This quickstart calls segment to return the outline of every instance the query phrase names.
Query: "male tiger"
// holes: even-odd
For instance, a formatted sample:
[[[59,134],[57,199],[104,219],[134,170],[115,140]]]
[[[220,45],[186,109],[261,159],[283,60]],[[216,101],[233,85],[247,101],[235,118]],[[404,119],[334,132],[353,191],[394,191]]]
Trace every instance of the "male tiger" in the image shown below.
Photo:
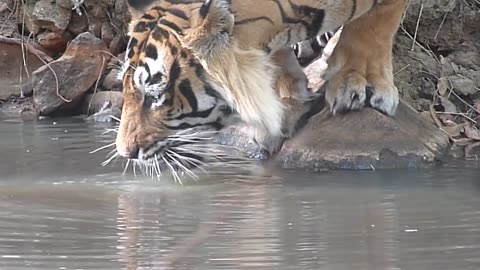
[[[291,135],[291,115],[284,115],[285,107],[292,106],[291,101],[299,101],[309,98],[305,77],[289,46],[293,44],[345,26],[330,61],[326,76],[329,81],[326,94],[326,98],[332,113],[360,109],[367,103],[378,110],[390,115],[394,115],[398,102],[398,92],[393,82],[391,56],[393,37],[398,27],[406,0],[141,0],[128,0],[132,20],[129,27],[130,41],[127,50],[127,58],[123,73],[124,101],[122,116],[116,143],[118,153],[123,157],[145,161],[161,159],[165,152],[179,144],[196,143],[192,140],[179,140],[184,134],[208,130],[219,130],[239,119],[255,127],[259,132],[256,139],[272,153],[281,145],[281,138]],[[371,98],[367,100],[367,87],[371,92]]]

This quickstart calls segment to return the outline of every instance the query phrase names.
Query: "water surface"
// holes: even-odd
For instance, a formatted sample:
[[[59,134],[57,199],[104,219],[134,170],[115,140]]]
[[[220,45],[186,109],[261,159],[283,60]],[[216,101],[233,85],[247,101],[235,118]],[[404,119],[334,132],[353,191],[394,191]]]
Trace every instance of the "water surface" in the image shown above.
[[[251,173],[241,172],[219,176],[211,175],[199,181],[180,186],[169,179],[158,180],[129,173],[122,175],[122,161],[106,168],[99,165],[104,159],[106,152],[92,154],[88,152],[111,141],[112,135],[101,135],[106,127],[85,122],[80,119],[49,120],[35,122],[0,121],[0,269],[310,269],[371,269],[480,269],[480,170],[474,166],[455,166],[425,170],[399,170],[368,172],[330,172],[315,174],[251,166]]]

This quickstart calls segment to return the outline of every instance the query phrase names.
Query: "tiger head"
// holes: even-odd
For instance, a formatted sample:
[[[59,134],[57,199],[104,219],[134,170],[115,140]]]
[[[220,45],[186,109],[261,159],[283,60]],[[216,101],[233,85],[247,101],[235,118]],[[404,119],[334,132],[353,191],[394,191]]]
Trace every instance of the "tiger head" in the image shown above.
[[[201,61],[198,54],[209,53],[195,48],[207,48],[210,43],[213,49],[227,42],[233,26],[233,20],[227,6],[222,6],[222,1],[215,0],[197,1],[188,1],[184,4],[173,4],[168,1],[134,1],[128,0],[132,16],[130,27],[130,40],[128,45],[125,65],[122,72],[124,101],[120,125],[116,141],[117,153],[123,157],[145,161],[156,159],[168,150],[182,144],[196,143],[195,139],[184,139],[186,134],[201,133],[220,130],[235,119],[235,110],[219,85],[213,82]]]

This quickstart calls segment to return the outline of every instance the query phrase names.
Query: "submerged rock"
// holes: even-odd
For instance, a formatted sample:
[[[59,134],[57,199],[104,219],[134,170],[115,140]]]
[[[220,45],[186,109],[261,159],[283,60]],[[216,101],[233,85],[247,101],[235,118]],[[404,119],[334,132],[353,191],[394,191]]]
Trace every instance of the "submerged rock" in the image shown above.
[[[34,97],[35,106],[38,108],[42,115],[47,115],[64,105],[73,101],[79,100],[95,83],[104,70],[109,58],[108,53],[101,53],[108,51],[107,47],[103,41],[95,37],[90,33],[86,32],[79,35],[69,44],[64,55],[56,61],[50,63],[50,67],[46,66],[41,67],[33,73]],[[58,93],[57,90],[57,78],[58,80]]]

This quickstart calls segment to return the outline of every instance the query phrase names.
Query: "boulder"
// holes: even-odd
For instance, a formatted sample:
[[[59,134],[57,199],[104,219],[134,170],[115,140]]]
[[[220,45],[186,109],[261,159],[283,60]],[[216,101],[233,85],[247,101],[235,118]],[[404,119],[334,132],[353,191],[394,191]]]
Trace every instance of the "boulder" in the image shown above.
[[[122,79],[120,78],[119,77],[120,70],[116,69],[111,69],[105,77],[102,83],[102,87],[106,90],[120,90],[120,89],[122,86]]]
[[[311,118],[305,127],[293,138],[285,143],[276,158],[286,168],[301,168],[315,171],[327,168],[342,169],[365,169],[427,167],[442,159],[449,146],[449,140],[448,136],[406,104],[401,102],[395,117],[390,117],[370,108],[366,108],[360,111],[332,116],[329,112],[325,110]]]
[[[123,104],[123,96],[121,92],[109,91],[105,91],[94,94],[88,95],[85,100],[83,106],[83,114],[89,115],[86,119],[96,122],[115,122],[121,117],[121,113]]]
[[[41,67],[33,73],[33,81],[34,103],[42,115],[48,115],[67,103],[81,99],[86,92],[92,87],[103,72],[110,55],[106,53],[101,53],[109,51],[103,41],[95,37],[90,33],[86,32],[79,35],[70,43],[62,57],[46,66]]]
[[[38,57],[43,57],[44,62],[52,60],[46,54],[39,50],[40,48],[31,44],[25,45],[26,51],[22,53],[21,39],[17,39],[0,37],[0,75],[0,100],[5,100],[12,96],[20,96],[23,90],[23,95],[31,95],[32,89],[32,82],[31,80],[32,72],[43,65],[42,60]],[[24,61],[25,61],[27,69],[20,67],[24,67]]]
[[[103,91],[93,94],[88,94],[85,98],[82,105],[82,113],[86,115],[91,115],[100,112],[103,107],[104,107],[106,103],[111,103],[108,107],[115,111],[121,112],[123,104],[123,96],[122,92],[114,91]],[[121,114],[115,114],[115,116],[119,118]]]
[[[34,7],[33,14],[34,23],[43,28],[55,32],[63,32],[67,27],[69,23],[71,16],[71,10],[62,7],[56,4],[55,1],[47,0],[41,0],[36,3]]]

